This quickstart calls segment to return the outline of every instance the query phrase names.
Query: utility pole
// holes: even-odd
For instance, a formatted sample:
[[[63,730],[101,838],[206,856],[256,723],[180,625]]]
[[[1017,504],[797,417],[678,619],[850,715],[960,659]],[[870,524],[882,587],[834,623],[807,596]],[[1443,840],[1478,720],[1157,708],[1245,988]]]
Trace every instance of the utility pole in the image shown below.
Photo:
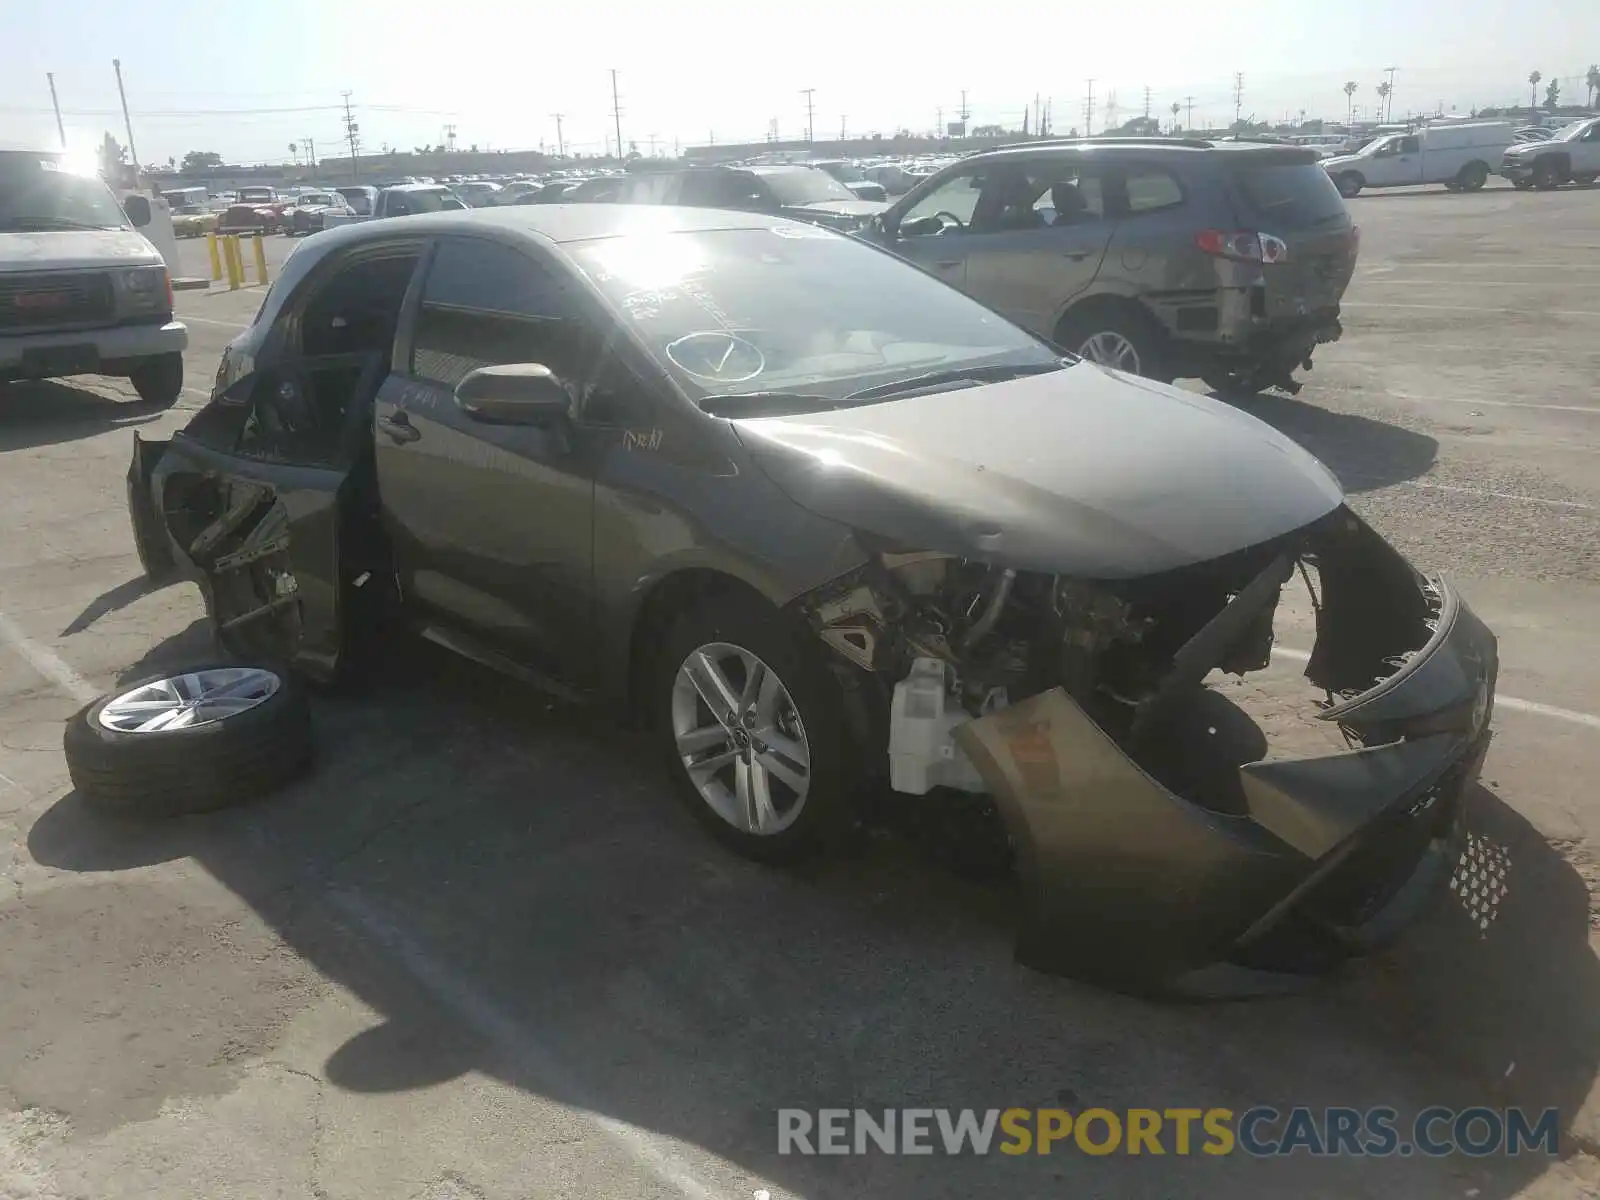
[[[839,137],[841,141],[847,140],[847,116],[841,113],[841,121]]]
[[[968,89],[961,89],[961,96],[960,117],[962,128],[962,136],[968,135],[968,124],[970,116],[970,111],[968,103]]]
[[[656,155],[656,146],[658,139],[658,134],[652,133],[647,136],[649,148],[649,156],[653,159]]]
[[[1084,136],[1093,137],[1094,103],[1094,79],[1088,79],[1087,84],[1087,93],[1084,112]]]
[[[942,105],[936,108],[936,120],[935,137],[942,137],[944,128]]]
[[[617,79],[617,69],[611,69],[611,76],[613,99],[613,111],[616,140],[616,153],[619,160],[623,159],[622,138],[620,127],[620,117],[621,113]]]
[[[1048,137],[1053,131],[1053,98],[1045,98],[1044,103],[1044,108],[1043,123],[1045,134]]]
[[[801,89],[801,93],[806,97],[807,123],[807,142],[814,141],[814,88]]]
[[[444,137],[446,152],[453,153],[456,149],[457,132],[455,124],[446,124],[444,128]]]
[[[139,171],[139,164],[137,152],[135,148],[131,125],[120,66],[120,58],[113,61],[125,124],[125,128],[128,139],[129,153],[136,179]]]
[[[47,73],[47,75],[58,132],[58,136],[62,150],[66,149],[66,141],[63,123],[55,86],[53,73]]]
[[[1389,90],[1384,99],[1385,103],[1385,112],[1384,119],[1386,123],[1392,116],[1394,85],[1394,77],[1398,69],[1395,65],[1384,69],[1388,77]]]
[[[1186,112],[1186,131],[1193,131],[1193,96],[1185,96]]]
[[[1234,86],[1235,120],[1234,124],[1236,129],[1241,116],[1242,108],[1243,72],[1236,72]]]
[[[565,158],[564,140],[562,124],[564,114],[560,113],[552,114],[556,124],[558,151],[558,157]]]
[[[350,90],[343,90],[342,95],[345,112],[346,137],[349,146],[353,181],[359,180],[359,160],[358,156],[359,138],[359,125],[354,121],[351,106],[350,98],[352,94]],[[453,138],[453,126],[450,132]]]
[[[305,149],[307,165],[315,172],[317,165],[317,161],[315,152],[314,141],[311,137],[307,136],[304,140],[303,144]]]
[[[1146,85],[1144,88],[1144,118],[1147,122],[1150,117],[1150,112],[1152,92],[1150,86]]]

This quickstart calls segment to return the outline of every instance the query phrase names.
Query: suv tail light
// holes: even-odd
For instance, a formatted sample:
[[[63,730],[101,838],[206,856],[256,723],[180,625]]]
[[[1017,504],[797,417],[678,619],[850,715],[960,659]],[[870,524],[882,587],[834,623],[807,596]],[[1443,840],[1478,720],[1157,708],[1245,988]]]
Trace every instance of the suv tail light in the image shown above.
[[[1260,262],[1266,264],[1276,264],[1288,261],[1290,251],[1286,242],[1271,234],[1255,231],[1234,231],[1202,230],[1194,236],[1197,247],[1208,254],[1237,261]]]

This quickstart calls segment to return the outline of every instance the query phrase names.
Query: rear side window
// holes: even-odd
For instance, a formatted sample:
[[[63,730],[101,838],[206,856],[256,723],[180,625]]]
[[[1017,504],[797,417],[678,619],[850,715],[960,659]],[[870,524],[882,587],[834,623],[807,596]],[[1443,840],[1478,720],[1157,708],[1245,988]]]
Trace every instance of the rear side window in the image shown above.
[[[1133,166],[1126,171],[1124,182],[1127,210],[1130,215],[1148,214],[1179,207],[1184,203],[1184,193],[1178,182],[1168,171],[1152,166]]]
[[[1315,162],[1253,166],[1235,169],[1232,179],[1236,192],[1247,208],[1256,216],[1269,220],[1285,229],[1305,229],[1332,222],[1348,216],[1343,201],[1325,170]]]

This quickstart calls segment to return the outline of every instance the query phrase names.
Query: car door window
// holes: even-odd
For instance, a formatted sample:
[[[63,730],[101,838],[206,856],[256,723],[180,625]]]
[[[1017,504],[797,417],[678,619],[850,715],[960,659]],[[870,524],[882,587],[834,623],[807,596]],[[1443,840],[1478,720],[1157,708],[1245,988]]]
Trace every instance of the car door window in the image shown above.
[[[412,374],[453,390],[471,371],[487,366],[515,363],[542,363],[566,383],[577,384],[590,365],[587,347],[592,346],[573,287],[556,273],[511,246],[486,239],[460,237],[441,240],[425,282],[415,330]]]
[[[762,207],[764,200],[764,190],[753,176],[738,172],[707,171],[688,175],[683,180],[679,200],[681,205],[745,210]]]
[[[1182,206],[1185,200],[1184,192],[1178,181],[1170,172],[1155,166],[1136,165],[1128,167],[1123,176],[1123,192],[1127,215],[1135,216],[1165,211]]]
[[[908,208],[900,220],[901,228],[910,236],[915,236],[918,230],[906,228],[942,212],[957,218],[964,227],[970,225],[982,194],[986,172],[972,170],[957,173],[935,187]]]
[[[1105,219],[1106,207],[1102,175],[1092,164],[1066,163],[1030,173],[1031,184],[1036,190],[1033,208],[1050,227],[1089,224]]]
[[[1406,154],[1418,152],[1420,147],[1419,139],[1412,137],[1406,137],[1399,140],[1397,149],[1397,153]]]

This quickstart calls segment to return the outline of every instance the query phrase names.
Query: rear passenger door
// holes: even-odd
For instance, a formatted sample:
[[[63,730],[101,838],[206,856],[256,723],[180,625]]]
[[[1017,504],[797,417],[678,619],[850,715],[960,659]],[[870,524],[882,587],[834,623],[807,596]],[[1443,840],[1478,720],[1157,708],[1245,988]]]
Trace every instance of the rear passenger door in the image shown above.
[[[1119,222],[1105,262],[1097,290],[1142,298],[1154,312],[1163,313],[1169,299],[1180,304],[1184,291],[1202,292],[1205,302],[1214,305],[1217,282],[1212,260],[1197,252],[1195,242],[1200,198],[1174,171],[1158,161],[1133,159],[1119,165],[1110,181],[1109,203]]]
[[[1045,338],[1052,336],[1059,313],[1095,281],[1115,226],[1106,208],[1105,183],[1099,164],[1082,154],[1009,164],[988,181],[967,242],[964,290]]]

